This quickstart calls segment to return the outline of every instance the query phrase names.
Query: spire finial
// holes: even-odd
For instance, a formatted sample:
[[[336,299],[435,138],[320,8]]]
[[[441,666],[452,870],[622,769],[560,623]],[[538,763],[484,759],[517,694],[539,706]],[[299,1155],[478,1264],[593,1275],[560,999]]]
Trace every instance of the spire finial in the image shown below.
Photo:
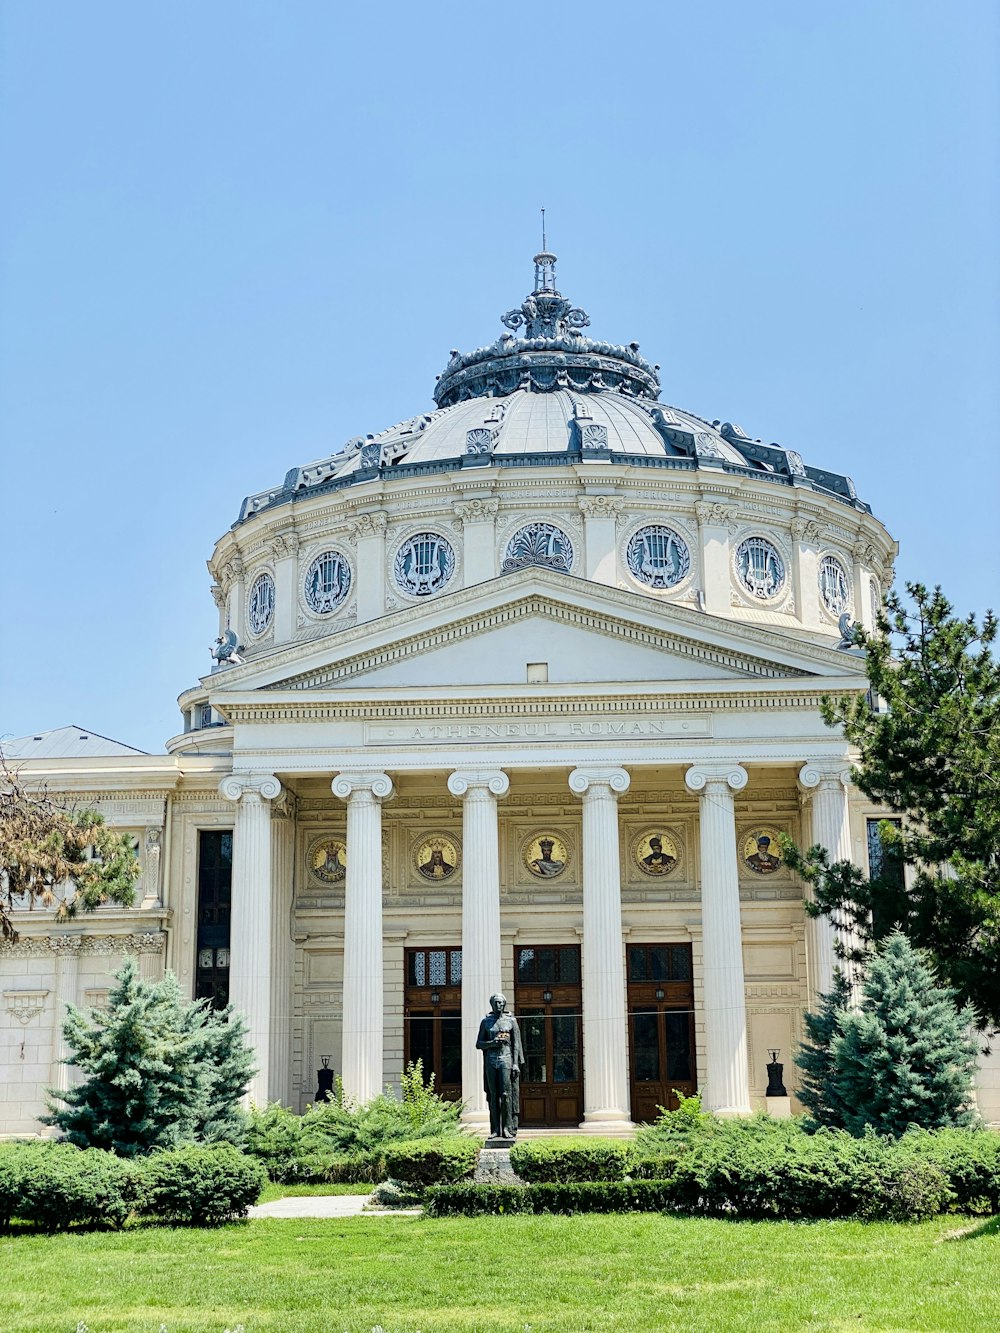
[[[556,256],[548,251],[547,245],[545,215],[546,209],[541,207],[542,249],[534,258],[535,274],[534,293],[549,293],[556,294],[555,277]]]
[[[542,206],[541,211],[542,235],[542,252],[547,251],[546,238],[545,215],[545,208]]]

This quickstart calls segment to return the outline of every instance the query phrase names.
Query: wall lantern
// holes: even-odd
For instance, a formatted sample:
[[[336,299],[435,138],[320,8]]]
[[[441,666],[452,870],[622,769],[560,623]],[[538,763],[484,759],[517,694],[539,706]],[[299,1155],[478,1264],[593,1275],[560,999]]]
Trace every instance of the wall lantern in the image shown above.
[[[550,990],[545,990],[542,995],[543,1001],[547,1004],[552,1002],[553,998],[553,992]]]
[[[439,1004],[441,999],[440,991],[432,991],[430,997],[430,1002],[435,1006]]]
[[[665,998],[665,992],[662,987],[658,987],[655,992],[655,996],[656,1000],[661,1001]]]

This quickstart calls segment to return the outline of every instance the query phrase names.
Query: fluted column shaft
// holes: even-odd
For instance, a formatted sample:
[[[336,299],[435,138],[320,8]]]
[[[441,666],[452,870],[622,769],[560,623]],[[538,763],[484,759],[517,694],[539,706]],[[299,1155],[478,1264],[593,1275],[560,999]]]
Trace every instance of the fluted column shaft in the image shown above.
[[[268,1100],[270,1077],[270,1016],[272,904],[271,813],[270,804],[281,792],[280,782],[273,776],[247,776],[231,775],[220,782],[220,794],[238,805],[234,830],[230,953],[230,1002],[246,1016],[248,1038],[255,1051],[257,1070],[249,1085],[245,1100],[262,1105]]]
[[[733,1115],[750,1113],[746,1009],[733,790],[741,790],[747,783],[747,772],[737,765],[718,767],[699,766],[689,769],[685,776],[687,787],[700,795],[699,826],[703,944],[703,991],[707,1065],[704,1094],[704,1106],[718,1113]]]
[[[272,931],[271,1060],[270,1099],[286,1103],[290,1100],[291,1048],[292,1034],[294,945],[291,936],[291,921],[294,842],[294,805],[289,797],[285,808],[276,812],[272,824],[272,896],[273,908]]]
[[[831,863],[851,859],[851,842],[846,784],[849,780],[849,769],[842,764],[824,765],[812,763],[804,766],[799,773],[799,782],[804,790],[811,793],[811,845],[819,845],[826,849]],[[813,998],[832,990],[834,969],[837,964],[835,944],[839,933],[845,946],[849,941],[845,935],[837,930],[829,916],[807,917],[807,955]]]
[[[385,774],[340,774],[332,781],[333,794],[347,802],[347,860],[345,888],[342,1079],[345,1092],[351,1100],[362,1105],[381,1093],[383,1084],[383,1000],[384,978],[382,924],[382,891],[381,802],[392,793],[392,780]]]
[[[630,785],[629,773],[622,769],[575,769],[568,778],[571,791],[582,797],[583,901],[583,970],[584,1125],[588,1128],[630,1122],[627,1070],[627,1017],[621,910],[621,874],[617,801]]]
[[[484,1089],[482,1057],[476,1046],[480,1021],[488,1009],[490,996],[501,990],[499,852],[497,800],[509,790],[509,780],[503,772],[457,771],[448,778],[449,792],[463,800],[463,843],[462,974],[461,1006],[462,1018],[462,1077],[463,1119],[468,1125],[488,1127],[489,1118]]]

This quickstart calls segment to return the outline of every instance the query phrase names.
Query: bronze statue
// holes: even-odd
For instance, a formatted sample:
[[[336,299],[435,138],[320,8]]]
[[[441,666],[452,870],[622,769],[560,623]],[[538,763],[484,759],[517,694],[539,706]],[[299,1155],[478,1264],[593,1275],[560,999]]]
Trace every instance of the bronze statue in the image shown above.
[[[519,1029],[516,1019],[506,1011],[507,1001],[501,993],[490,997],[491,1012],[481,1021],[476,1045],[484,1054],[484,1085],[490,1113],[491,1138],[511,1140],[516,1138],[518,1125],[520,1073],[525,1062]]]

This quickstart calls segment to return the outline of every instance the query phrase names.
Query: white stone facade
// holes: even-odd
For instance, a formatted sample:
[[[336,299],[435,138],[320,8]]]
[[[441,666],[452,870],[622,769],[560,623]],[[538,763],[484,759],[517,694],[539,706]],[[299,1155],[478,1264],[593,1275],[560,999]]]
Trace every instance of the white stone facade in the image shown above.
[[[790,1092],[803,1012],[831,979],[834,939],[828,923],[805,916],[800,882],[767,859],[777,832],[867,865],[867,820],[880,816],[849,783],[850,753],[819,716],[821,697],[866,689],[860,658],[839,646],[838,611],[871,626],[875,599],[890,582],[895,543],[841,477],[804,469],[796,454],[611,391],[546,393],[525,390],[459,402],[355,446],[341,457],[298,470],[296,487],[253,496],[210,560],[221,630],[234,629],[244,661],[213,672],[179,699],[185,727],[161,756],[26,760],[21,775],[103,810],[111,824],[136,833],[144,871],[134,909],[99,912],[58,928],[44,911],[18,912],[19,943],[0,947],[0,1133],[36,1133],[46,1088],[65,1081],[59,1026],[66,1002],[99,1003],[120,960],[135,953],[149,976],[171,967],[191,995],[200,983],[199,848],[208,834],[232,831],[231,919],[204,949],[248,1019],[260,1066],[251,1096],[305,1106],[324,1055],[356,1098],[396,1083],[420,1033],[475,1126],[486,1118],[475,1032],[493,990],[503,989],[535,1036],[539,1115],[600,1131],[629,1124],[644,1107],[642,1079],[666,1098],[673,1078],[728,1115],[763,1105],[769,1049],[780,1049]],[[670,947],[683,976],[643,977],[644,950]],[[983,1116],[1000,1122],[1000,1076],[992,1064],[979,1081]],[[529,949],[569,971],[529,981]],[[433,985],[413,980],[428,950],[444,970]],[[691,457],[663,452],[690,433]],[[654,556],[673,563],[657,587]],[[573,453],[575,438],[605,443]]]

